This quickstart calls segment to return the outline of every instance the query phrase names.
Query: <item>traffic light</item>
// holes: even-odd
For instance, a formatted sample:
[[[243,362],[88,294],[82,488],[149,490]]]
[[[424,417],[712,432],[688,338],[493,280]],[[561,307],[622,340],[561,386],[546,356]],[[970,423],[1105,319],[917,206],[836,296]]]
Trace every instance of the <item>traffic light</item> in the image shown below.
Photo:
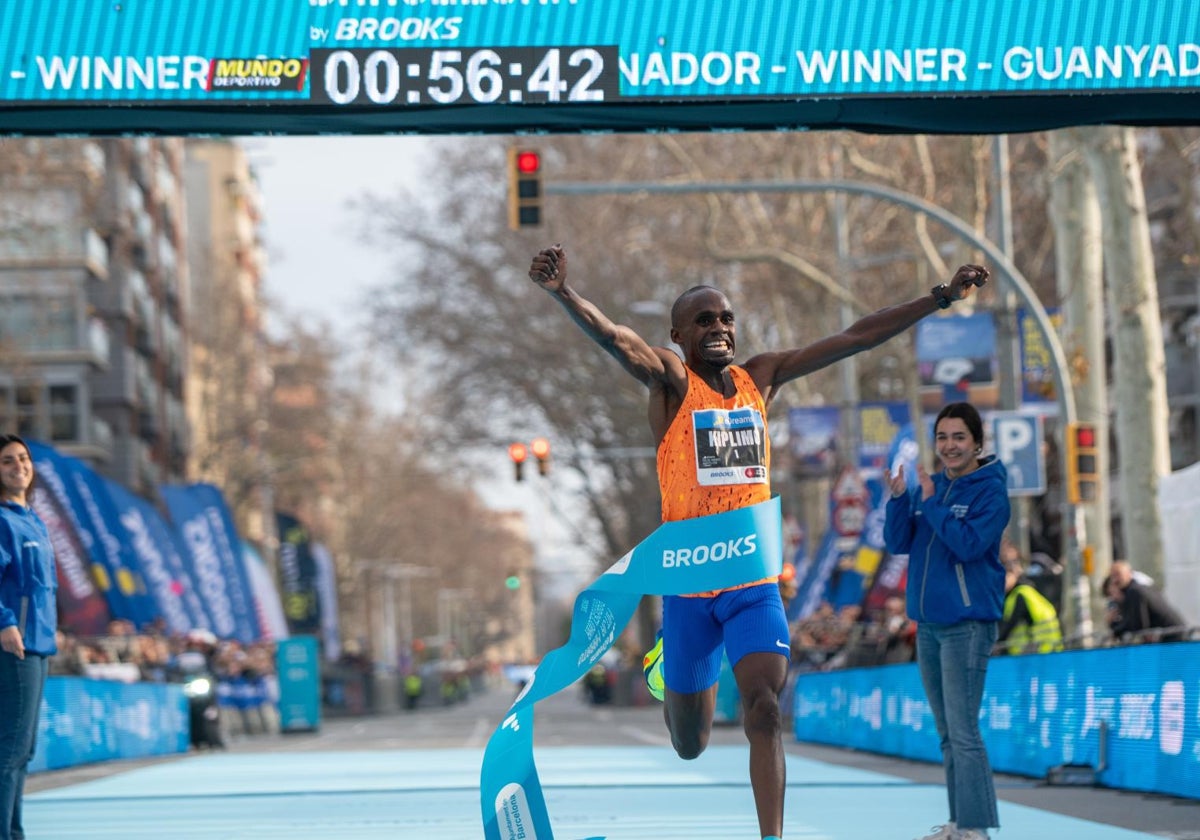
[[[536,151],[525,149],[509,148],[508,153],[508,209],[509,227],[514,230],[541,226],[542,196],[540,154]]]
[[[509,458],[513,461],[515,469],[515,480],[519,482],[523,480],[523,466],[528,454],[526,446],[523,443],[515,442],[508,447]]]
[[[531,441],[530,448],[538,463],[538,471],[541,476],[547,475],[549,466],[550,446],[549,442],[546,438],[538,437]]]
[[[515,574],[509,574],[505,580],[505,585],[507,589],[514,591],[520,589],[521,585],[521,579],[519,575]]]
[[[1069,503],[1074,504],[1094,501],[1098,497],[1099,465],[1096,428],[1092,423],[1068,423],[1067,432],[1067,492]]]

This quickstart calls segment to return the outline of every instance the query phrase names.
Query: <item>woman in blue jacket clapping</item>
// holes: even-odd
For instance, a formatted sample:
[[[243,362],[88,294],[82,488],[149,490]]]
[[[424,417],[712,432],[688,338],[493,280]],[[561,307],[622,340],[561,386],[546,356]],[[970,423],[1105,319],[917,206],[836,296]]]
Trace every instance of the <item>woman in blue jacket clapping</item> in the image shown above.
[[[49,657],[57,653],[56,571],[53,551],[46,526],[32,507],[28,497],[34,478],[34,467],[28,447],[18,435],[0,435],[0,840],[21,840],[25,836],[22,824],[22,802],[27,766],[34,754],[39,713]]]
[[[948,794],[950,822],[921,840],[980,840],[988,837],[987,829],[999,826],[993,778],[979,727],[979,717],[989,656],[997,637],[1005,592],[1005,573],[999,558],[1000,541],[1010,517],[1006,470],[995,456],[982,457],[983,429],[980,413],[966,402],[945,405],[935,421],[935,450],[943,470],[931,475],[918,465],[918,485],[909,492],[902,467],[884,477],[891,494],[886,510],[885,541],[889,552],[908,555],[907,614],[917,622],[917,662],[940,740]]]

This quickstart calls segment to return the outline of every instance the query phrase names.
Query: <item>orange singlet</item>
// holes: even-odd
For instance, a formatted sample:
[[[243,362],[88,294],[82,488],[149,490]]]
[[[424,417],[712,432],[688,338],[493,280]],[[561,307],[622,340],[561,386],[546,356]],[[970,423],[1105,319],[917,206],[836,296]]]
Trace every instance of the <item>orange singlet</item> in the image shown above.
[[[749,374],[739,366],[729,366],[729,371],[736,390],[733,398],[724,398],[688,367],[688,392],[657,450],[657,467],[662,503],[662,520],[666,522],[699,517],[749,506],[770,499],[770,446],[766,425],[766,410],[764,400]],[[728,591],[778,580],[772,577],[721,590]],[[692,597],[716,595],[718,591],[694,593]]]

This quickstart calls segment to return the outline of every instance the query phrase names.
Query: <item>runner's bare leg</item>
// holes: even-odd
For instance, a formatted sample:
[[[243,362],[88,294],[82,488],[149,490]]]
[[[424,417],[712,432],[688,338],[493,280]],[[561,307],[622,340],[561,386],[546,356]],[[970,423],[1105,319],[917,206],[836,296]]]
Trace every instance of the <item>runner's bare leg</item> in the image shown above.
[[[704,691],[688,694],[679,694],[666,687],[664,697],[664,717],[674,749],[680,758],[690,760],[699,756],[708,745],[715,710],[716,684]]]
[[[773,653],[751,653],[742,658],[733,669],[742,702],[744,730],[750,745],[750,779],[758,814],[761,836],[782,836],[786,770],[785,755],[782,741],[783,717],[779,702],[787,677],[789,658]]]

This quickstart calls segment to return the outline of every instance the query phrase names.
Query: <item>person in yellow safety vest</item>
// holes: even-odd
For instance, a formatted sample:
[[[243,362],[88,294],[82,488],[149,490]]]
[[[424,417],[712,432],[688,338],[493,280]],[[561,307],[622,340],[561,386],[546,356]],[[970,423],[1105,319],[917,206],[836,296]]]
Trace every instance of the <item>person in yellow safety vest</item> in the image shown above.
[[[411,710],[416,709],[423,691],[423,682],[421,676],[415,671],[409,673],[405,678],[404,683],[405,701],[406,709]]]
[[[1045,653],[1063,650],[1063,639],[1060,623],[1054,605],[1023,577],[1024,571],[1019,558],[1010,554],[1005,557],[1006,593],[998,635],[997,652],[1013,655],[1025,653]]]

